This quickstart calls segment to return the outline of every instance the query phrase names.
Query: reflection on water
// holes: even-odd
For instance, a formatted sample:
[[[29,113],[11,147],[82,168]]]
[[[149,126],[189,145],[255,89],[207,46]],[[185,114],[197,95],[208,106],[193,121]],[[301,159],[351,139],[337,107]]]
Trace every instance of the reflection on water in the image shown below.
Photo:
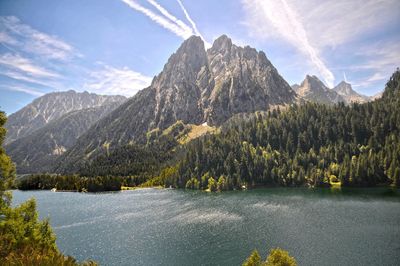
[[[208,193],[196,191],[147,189],[112,193],[87,194],[79,193],[55,193],[44,191],[14,192],[14,203],[17,204],[31,197],[37,198],[40,217],[49,217],[57,235],[57,242],[61,250],[82,260],[92,258],[104,265],[240,265],[255,247],[265,256],[270,248],[278,246],[288,250],[298,261],[300,265],[400,265],[400,198],[397,190],[385,188],[357,189],[315,189],[275,188],[221,193]]]

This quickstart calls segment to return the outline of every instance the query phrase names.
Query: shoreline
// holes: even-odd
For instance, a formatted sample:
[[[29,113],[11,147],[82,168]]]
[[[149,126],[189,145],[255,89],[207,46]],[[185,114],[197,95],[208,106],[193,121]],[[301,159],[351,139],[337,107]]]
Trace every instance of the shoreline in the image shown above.
[[[167,189],[172,189],[188,191],[198,191],[203,192],[208,194],[211,193],[215,193],[232,192],[243,191],[243,192],[247,191],[263,189],[283,189],[281,188],[290,189],[303,189],[311,191],[320,190],[341,191],[339,190],[353,189],[358,190],[380,188],[384,188],[389,189],[395,191],[400,191],[399,188],[389,184],[379,184],[375,186],[352,186],[346,187],[348,186],[343,187],[337,184],[331,184],[331,187],[312,187],[302,186],[296,187],[274,186],[255,186],[250,188],[242,189],[238,189],[219,191],[212,192],[208,189],[203,190],[197,189],[173,188],[167,188],[162,186],[158,186],[142,187],[138,186],[134,187],[122,186],[120,190],[108,190],[91,192],[91,191],[66,190],[41,189],[22,190],[17,188],[10,190],[13,191],[17,190],[22,192],[29,191],[50,191],[55,192],[90,193],[101,193],[118,192],[139,190],[148,189],[156,189],[160,190]]]

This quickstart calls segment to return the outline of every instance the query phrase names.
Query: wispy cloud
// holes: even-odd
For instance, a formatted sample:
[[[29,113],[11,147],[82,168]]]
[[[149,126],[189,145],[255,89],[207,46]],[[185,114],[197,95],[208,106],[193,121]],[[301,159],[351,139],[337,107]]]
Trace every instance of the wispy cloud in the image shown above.
[[[296,12],[286,0],[243,0],[244,7],[247,12],[247,17],[246,22],[253,34],[253,35],[266,37],[270,36],[271,30],[271,25],[273,30],[278,36],[283,38],[294,46],[307,56],[321,75],[328,86],[333,87],[334,81],[334,76],[323,61],[319,54],[319,51],[311,43],[307,32],[300,18]]]
[[[0,87],[11,91],[23,92],[34,96],[43,96],[44,94],[44,93],[35,89],[25,87],[21,86],[16,86],[11,85],[7,86],[2,86]]]
[[[168,17],[162,16],[155,13],[149,9],[142,6],[133,0],[121,0],[133,9],[142,13],[148,17],[152,20],[166,29],[172,32],[178,36],[184,39],[186,39],[193,35],[193,31],[191,29],[189,30],[180,26],[173,21],[169,20]]]
[[[142,89],[150,85],[152,78],[139,73],[132,70],[127,67],[121,68],[117,68],[103,64],[100,64],[102,68],[98,70],[91,73],[89,79],[84,85],[82,89],[97,93],[104,94],[115,94],[127,96],[132,96]]]
[[[160,11],[162,15],[163,15],[170,20],[176,24],[187,32],[191,34],[193,33],[192,29],[182,21],[174,16],[157,2],[153,0],[147,0],[147,2],[148,2],[158,10]]]
[[[190,25],[187,24],[173,15],[167,10],[157,2],[154,0],[147,0],[155,9],[162,14],[158,14],[152,11],[152,10],[141,5],[134,0],[121,0],[126,4],[133,9],[142,13],[148,17],[153,21],[168,30],[175,34],[183,39],[186,39],[193,35],[196,35],[201,37],[205,43],[206,47],[209,47],[210,45],[204,38],[198,30],[196,24],[191,18],[189,14],[181,1],[177,0],[177,1]]]
[[[344,66],[342,68],[359,74],[363,74],[362,78],[355,79],[352,86],[360,88],[368,87],[372,85],[381,84],[387,80],[396,68],[400,66],[400,45],[398,40],[392,41],[369,43],[358,48],[356,55],[364,60],[354,65]]]
[[[0,43],[12,46],[22,51],[39,56],[43,56],[47,59],[62,60],[67,60],[72,58],[81,56],[71,45],[65,42],[58,37],[46,34],[35,29],[26,24],[22,23],[16,16],[4,16],[0,18]]]
[[[184,13],[186,18],[190,23],[192,25],[193,29],[194,30],[196,34],[200,36],[201,34],[199,32],[195,23],[191,18],[183,4],[180,0],[177,0],[178,3]]]
[[[396,0],[324,0],[325,1],[315,0],[302,1],[294,0],[287,0],[290,4],[296,8],[310,36],[315,44],[319,47],[334,47],[356,39],[361,35],[367,32],[372,32],[377,30],[381,31],[384,25],[399,25],[400,21],[400,1]]]
[[[43,91],[54,90],[63,90],[72,86],[77,90],[87,90],[95,93],[108,94],[119,94],[129,96],[134,95],[137,91],[146,87],[151,83],[151,78],[127,68],[117,68],[109,66],[103,63],[99,64],[94,64],[90,63],[82,65],[82,61],[77,59],[82,58],[78,50],[69,44],[57,37],[49,35],[32,28],[31,26],[24,24],[16,17],[0,17],[0,43],[9,51],[0,55],[0,76],[2,79],[2,85],[9,83],[4,88],[10,90],[22,92],[35,96],[40,96],[44,94],[36,88],[43,88]],[[64,73],[68,73],[67,77]]]
[[[0,70],[0,75],[12,79],[16,81],[20,81],[23,83],[27,83],[39,85],[49,88],[57,88],[59,87],[59,83],[52,81],[50,81],[43,79],[31,77],[27,75],[26,74],[11,70]]]
[[[1,44],[12,45],[17,45],[18,43],[18,41],[14,38],[12,37],[4,31],[0,31],[0,42]]]
[[[62,64],[63,69],[68,68],[68,64],[70,60],[76,58],[79,53],[69,44],[57,37],[41,32],[22,22],[15,16],[0,16],[0,44],[9,51],[0,55],[0,75],[8,78],[14,80],[14,83],[20,83],[13,88],[24,88],[27,83],[33,86],[40,86],[48,88],[60,89],[60,85],[63,78],[59,71],[55,70],[55,66]],[[25,90],[26,93],[33,94]]]
[[[32,77],[37,77],[54,78],[59,77],[59,75],[53,72],[43,68],[36,65],[30,60],[19,55],[12,54],[8,53],[1,55],[0,56],[0,65],[16,70]]]

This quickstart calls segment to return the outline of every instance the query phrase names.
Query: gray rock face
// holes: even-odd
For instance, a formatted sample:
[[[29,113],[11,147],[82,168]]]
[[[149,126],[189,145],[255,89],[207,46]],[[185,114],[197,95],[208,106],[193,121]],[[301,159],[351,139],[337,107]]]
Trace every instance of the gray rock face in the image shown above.
[[[311,76],[307,75],[305,79],[300,86],[296,86],[295,89],[296,93],[305,100],[315,102],[326,104],[335,104],[339,102],[345,102],[345,100],[337,93],[333,90],[325,86],[322,81],[321,81],[315,76]]]
[[[6,124],[7,132],[5,143],[6,144],[23,137],[27,136],[36,130],[72,111],[116,103],[120,103],[127,98],[120,96],[104,96],[86,92],[80,93],[71,90],[64,92],[58,92],[50,93],[36,99],[30,104],[15,113],[10,115]]]
[[[227,36],[223,35],[215,41],[212,47],[207,52],[210,70],[213,80],[211,85],[212,89],[211,93],[203,95],[209,97],[204,101],[203,97],[204,115],[204,120],[211,124],[220,124],[235,114],[246,112],[253,112],[259,110],[266,110],[273,105],[283,105],[288,103],[292,103],[295,99],[296,95],[286,81],[282,78],[263,52],[258,52],[253,48],[247,46],[243,48],[232,44],[231,40]]]
[[[155,90],[155,100],[156,104],[154,110],[154,117],[150,120],[149,128],[165,128],[179,120],[197,123],[201,122],[202,118],[202,109],[198,102],[204,85],[207,85],[207,80],[197,80],[202,73],[207,77],[208,73],[207,66],[207,56],[204,47],[203,41],[198,37],[191,37],[183,43],[179,49],[169,59],[163,70],[153,81],[150,89]]]
[[[298,84],[295,84],[291,85],[291,88],[295,91],[297,91],[300,87],[300,85]]]
[[[206,52],[202,39],[194,36],[186,40],[176,52],[171,56],[160,74],[154,78],[151,85],[141,91],[110,114],[98,122],[85,133],[72,148],[63,155],[60,161],[58,170],[72,165],[84,157],[90,159],[98,153],[107,149],[134,142],[144,142],[146,138],[146,132],[156,128],[165,129],[179,120],[186,124],[190,123],[199,124],[206,122],[212,125],[219,125],[235,114],[253,112],[259,110],[266,110],[275,105],[283,105],[290,104],[298,100],[297,96],[286,81],[282,78],[263,52],[258,52],[252,48],[235,46],[227,36],[223,35],[215,41],[212,47]]]
[[[66,114],[61,117],[50,122],[44,126],[25,137],[20,138],[13,142],[5,146],[7,152],[15,163],[19,174],[40,172],[48,172],[52,170],[53,165],[57,158],[74,145],[81,134],[87,131],[90,126],[107,114],[114,110],[118,103],[114,103],[97,107],[73,111]]]
[[[353,102],[363,103],[371,100],[368,96],[362,95],[353,90],[351,84],[348,83],[344,81],[342,81],[335,87],[332,89],[335,91],[340,95],[341,95],[344,100],[347,104],[349,104]]]

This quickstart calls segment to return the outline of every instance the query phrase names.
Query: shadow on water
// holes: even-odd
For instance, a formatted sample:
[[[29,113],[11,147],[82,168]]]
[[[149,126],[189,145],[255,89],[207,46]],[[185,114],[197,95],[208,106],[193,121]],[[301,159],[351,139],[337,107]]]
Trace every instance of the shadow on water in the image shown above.
[[[392,187],[379,187],[357,188],[344,187],[320,188],[292,188],[294,187],[286,188],[281,187],[267,188],[259,188],[251,189],[243,191],[232,191],[217,193],[215,194],[222,194],[222,193],[227,195],[232,194],[234,195],[238,193],[249,193],[253,195],[263,195],[286,196],[295,194],[307,198],[339,198],[347,199],[345,198],[372,199],[389,200],[400,201],[400,193],[399,189]]]

